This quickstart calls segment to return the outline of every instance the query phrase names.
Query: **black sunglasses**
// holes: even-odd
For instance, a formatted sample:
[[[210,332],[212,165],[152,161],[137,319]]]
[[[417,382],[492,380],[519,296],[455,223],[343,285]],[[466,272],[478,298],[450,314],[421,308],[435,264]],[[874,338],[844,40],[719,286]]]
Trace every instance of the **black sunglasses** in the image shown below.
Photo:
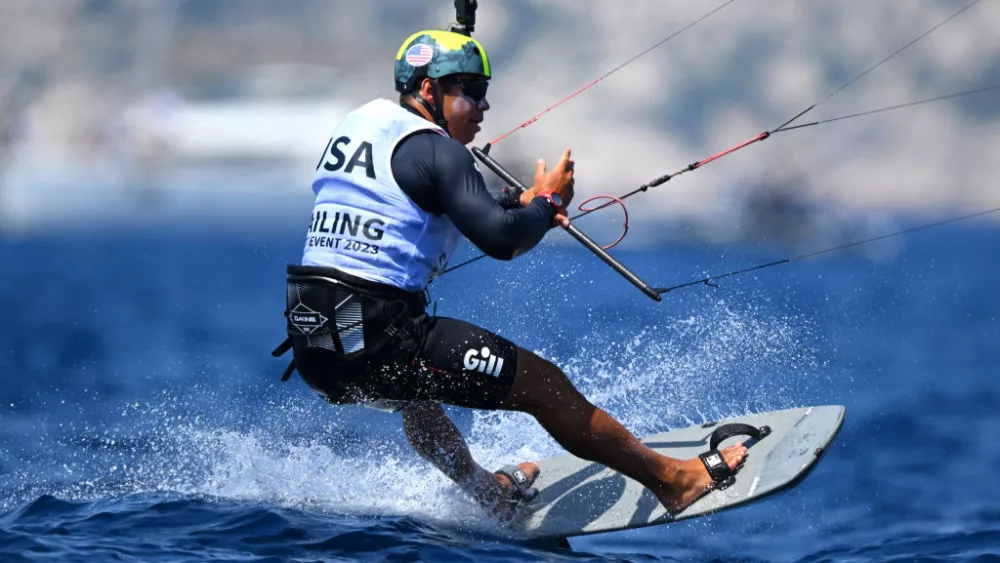
[[[455,78],[446,79],[446,84],[458,86],[463,94],[472,100],[478,103],[483,101],[486,97],[489,82],[483,80],[473,79],[467,81]]]

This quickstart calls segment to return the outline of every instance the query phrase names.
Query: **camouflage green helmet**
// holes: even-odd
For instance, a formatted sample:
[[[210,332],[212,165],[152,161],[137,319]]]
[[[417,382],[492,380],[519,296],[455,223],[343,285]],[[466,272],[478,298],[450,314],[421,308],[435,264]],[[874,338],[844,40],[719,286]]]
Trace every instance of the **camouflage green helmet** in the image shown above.
[[[396,91],[408,94],[424,77],[437,78],[454,74],[469,74],[478,75],[489,79],[491,75],[489,60],[486,51],[478,41],[468,36],[454,32],[437,30],[426,30],[411,35],[401,46],[396,56],[395,69]]]

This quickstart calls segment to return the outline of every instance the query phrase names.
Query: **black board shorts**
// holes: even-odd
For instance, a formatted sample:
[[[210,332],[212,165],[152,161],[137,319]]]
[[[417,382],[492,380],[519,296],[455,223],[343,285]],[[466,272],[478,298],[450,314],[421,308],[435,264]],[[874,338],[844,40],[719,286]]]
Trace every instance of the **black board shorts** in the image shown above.
[[[493,410],[502,408],[517,373],[517,346],[498,334],[459,319],[426,315],[422,295],[403,292],[325,268],[290,266],[286,315],[288,333],[291,339],[295,368],[306,383],[329,402],[336,404],[357,404],[393,411],[412,401],[435,401],[462,407]]]

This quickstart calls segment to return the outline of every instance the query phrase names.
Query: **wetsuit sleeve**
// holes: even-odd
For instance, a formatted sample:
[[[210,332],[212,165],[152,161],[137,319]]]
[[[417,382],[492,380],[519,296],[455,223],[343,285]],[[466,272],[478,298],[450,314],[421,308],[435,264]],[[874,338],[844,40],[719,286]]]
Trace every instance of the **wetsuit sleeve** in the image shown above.
[[[541,240],[551,227],[555,211],[544,198],[537,198],[524,208],[507,209],[490,194],[470,152],[457,141],[437,134],[419,134],[403,140],[392,159],[392,168],[397,184],[425,211],[437,214],[446,214],[464,236],[478,248],[491,257],[502,260],[509,260],[531,249]]]

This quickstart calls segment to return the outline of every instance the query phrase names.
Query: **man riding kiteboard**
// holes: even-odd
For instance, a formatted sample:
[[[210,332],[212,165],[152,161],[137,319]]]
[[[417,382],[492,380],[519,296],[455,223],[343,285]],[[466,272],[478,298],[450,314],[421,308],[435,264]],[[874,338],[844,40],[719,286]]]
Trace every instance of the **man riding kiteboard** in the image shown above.
[[[539,159],[532,188],[518,196],[490,194],[467,145],[473,141],[490,106],[485,97],[492,70],[487,53],[478,41],[460,33],[428,29],[409,36],[396,54],[395,80],[400,102],[377,98],[348,113],[337,126],[317,166],[312,186],[316,196],[301,264],[288,266],[286,328],[289,338],[274,354],[293,349],[294,358],[284,379],[295,369],[310,387],[332,404],[360,404],[400,413],[403,429],[412,447],[496,517],[509,520],[519,502],[530,501],[539,466],[529,461],[492,472],[475,463],[461,434],[443,410],[442,404],[475,409],[520,411],[531,415],[570,454],[614,469],[649,488],[669,512],[679,512],[738,469],[747,452],[741,444],[686,460],[668,458],[645,446],[622,425],[583,396],[559,367],[497,334],[461,320],[427,314],[425,292],[430,281],[443,270],[461,236],[494,259],[509,260],[533,248],[544,236],[573,199],[574,164],[568,148],[551,171]]]

